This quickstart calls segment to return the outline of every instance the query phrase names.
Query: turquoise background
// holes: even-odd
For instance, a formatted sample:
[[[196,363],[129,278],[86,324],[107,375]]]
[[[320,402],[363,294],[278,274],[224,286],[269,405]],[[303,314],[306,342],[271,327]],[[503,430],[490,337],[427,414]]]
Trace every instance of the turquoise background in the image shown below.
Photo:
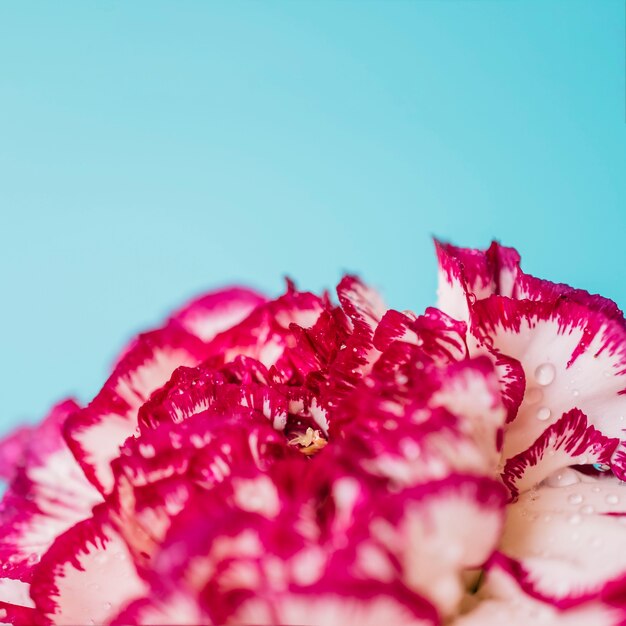
[[[623,0],[502,0],[255,2],[36,2],[24,0],[0,4],[0,96],[1,322],[0,428],[40,417],[51,402],[73,392],[86,402],[103,382],[113,357],[133,332],[157,324],[169,309],[204,289],[233,282],[249,283],[276,295],[287,273],[306,289],[334,285],[343,270],[355,271],[381,289],[392,307],[420,309],[434,301],[435,265],[430,237],[434,234],[461,244],[484,247],[493,236],[520,249],[527,270],[610,296],[625,306],[626,166],[625,9]]]

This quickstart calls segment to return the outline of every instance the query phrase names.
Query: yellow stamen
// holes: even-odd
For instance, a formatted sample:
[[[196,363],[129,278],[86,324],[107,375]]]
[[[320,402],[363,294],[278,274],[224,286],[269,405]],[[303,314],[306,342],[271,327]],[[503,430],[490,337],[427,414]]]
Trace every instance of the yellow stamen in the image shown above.
[[[320,432],[309,427],[304,434],[299,434],[289,440],[289,444],[302,446],[299,451],[308,456],[311,456],[327,445],[327,440],[321,436]]]

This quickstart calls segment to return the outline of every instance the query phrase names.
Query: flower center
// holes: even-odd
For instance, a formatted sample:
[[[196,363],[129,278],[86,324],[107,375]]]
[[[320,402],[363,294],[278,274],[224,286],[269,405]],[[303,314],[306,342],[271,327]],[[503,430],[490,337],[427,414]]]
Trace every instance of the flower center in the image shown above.
[[[298,446],[300,451],[307,456],[311,456],[326,446],[328,442],[321,434],[319,430],[308,427],[304,433],[298,433],[287,442],[291,445]]]

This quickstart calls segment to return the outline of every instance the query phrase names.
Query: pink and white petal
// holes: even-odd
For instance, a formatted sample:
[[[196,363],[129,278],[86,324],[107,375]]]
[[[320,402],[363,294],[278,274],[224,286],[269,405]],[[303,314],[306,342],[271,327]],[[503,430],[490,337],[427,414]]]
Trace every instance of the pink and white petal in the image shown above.
[[[439,267],[438,294],[438,308],[455,319],[465,321],[469,320],[469,308],[474,302],[488,297],[493,294],[512,296],[519,271],[520,257],[514,249],[501,246],[494,241],[486,251],[461,248],[435,240],[435,244]]]
[[[43,622],[42,617],[37,611],[32,608],[0,601],[0,625],[8,624],[12,626],[35,626]]]
[[[113,373],[95,399],[84,409],[70,416],[65,425],[65,436],[68,444],[89,480],[105,494],[110,491],[113,481],[110,465],[111,461],[119,455],[119,449],[126,439],[137,431],[137,415],[139,409],[153,393],[168,381],[173,371],[180,366],[194,366],[204,358],[206,351],[201,341],[177,326],[171,324],[163,329],[139,336],[135,344],[117,365]]]
[[[257,306],[243,321],[219,334],[212,341],[209,347],[211,356],[220,363],[227,363],[239,356],[246,356],[257,360],[267,367],[275,366],[280,371],[289,366],[283,363],[283,356],[287,350],[295,347],[297,332],[292,329],[292,324],[305,328],[313,327],[325,307],[324,301],[314,294],[307,292],[298,292],[290,282],[287,293],[276,299]]]
[[[247,288],[232,287],[203,295],[184,306],[170,318],[179,323],[189,332],[204,341],[209,343],[218,334],[240,323],[258,306],[266,301],[265,297]]]
[[[559,608],[564,609],[598,597],[626,581],[626,564],[622,556],[626,550],[626,487],[612,475],[589,476],[568,468],[550,477],[539,487],[521,494],[517,501],[507,506],[507,518],[499,555],[494,556],[494,562],[511,573],[526,592]]]
[[[585,306],[590,310],[598,312],[619,321],[623,319],[623,313],[619,308],[616,303],[609,299],[595,294],[591,294],[585,290],[573,288],[565,284],[555,283],[526,274],[520,272],[515,285],[514,295],[515,299],[526,299],[538,301],[555,300],[569,300]]]
[[[416,606],[416,599],[408,594],[393,593],[393,589],[371,583],[362,589],[350,589],[349,585],[339,583],[331,590],[327,584],[321,589],[316,586],[277,594],[267,597],[254,596],[242,602],[238,609],[226,623],[231,624],[257,624],[261,626],[279,624],[297,624],[305,626],[344,626],[348,624],[358,624],[362,626],[378,626],[382,624],[392,624],[396,626],[433,626],[438,622],[432,610]]]
[[[0,440],[0,479],[9,481],[15,475],[18,466],[21,462],[24,456],[26,447],[31,437],[32,431],[32,427],[20,427]]]
[[[504,457],[507,459],[527,449],[549,425],[572,408],[578,408],[585,413],[589,422],[607,437],[622,439],[626,423],[626,329],[624,324],[576,303],[567,301],[547,302],[516,301],[495,296],[477,303],[473,306],[473,331],[482,350],[492,351],[519,360],[524,370],[526,381],[526,391],[516,418],[507,426],[504,441]],[[624,467],[614,461],[616,472],[624,472]]]
[[[504,570],[494,566],[486,575],[486,579],[474,601],[476,603],[473,609],[451,622],[450,626],[511,626],[527,626],[532,623],[544,626],[622,626],[626,617],[624,610],[593,601],[567,610],[563,610],[541,601],[525,593],[510,574]]]
[[[34,604],[30,596],[30,585],[26,582],[11,578],[0,578],[0,603],[3,603],[26,608],[34,608]]]
[[[504,504],[506,496],[501,485],[492,479],[455,475],[448,478],[405,490],[387,503],[384,516],[376,516],[370,524],[371,533],[400,563],[403,583],[430,601],[443,616],[451,616],[456,612],[464,594],[463,571],[483,566],[497,545],[504,521]]]
[[[90,515],[92,507],[103,500],[98,491],[88,482],[64,441],[60,431],[65,419],[78,408],[74,401],[66,401],[54,407],[48,417],[35,428],[24,452],[21,466],[0,503],[0,560],[3,564],[2,575],[28,580],[35,565],[56,537],[72,526]]]
[[[147,584],[138,576],[127,547],[109,520],[106,509],[103,505],[94,511],[94,517],[77,524],[58,538],[43,558],[35,573],[31,586],[31,595],[38,610],[53,624],[104,624],[117,615],[125,605],[136,598],[145,596],[148,590]]]
[[[366,285],[358,278],[354,276],[345,276],[337,287],[337,292],[340,303],[345,313],[351,320],[354,326],[354,332],[367,334],[369,338],[373,338],[374,331],[387,309],[380,295],[372,288]]]
[[[443,373],[440,387],[429,399],[430,408],[442,407],[458,418],[461,432],[473,440],[483,451],[486,460],[491,459],[494,470],[499,459],[498,448],[498,437],[505,420],[506,413],[498,385],[498,381],[492,365],[487,359],[479,358],[451,364]]]
[[[589,425],[586,416],[578,409],[572,409],[544,431],[538,439],[526,450],[508,460],[503,471],[503,480],[514,496],[537,485],[545,479],[572,465],[588,465],[595,464],[608,465],[619,440],[605,437],[594,427]]]
[[[134,601],[110,621],[111,626],[126,626],[130,624],[141,626],[161,626],[166,624],[170,626],[193,626],[204,625],[208,626],[214,623],[205,612],[195,598],[179,590],[164,592],[160,590],[152,590],[147,597]]]
[[[417,316],[410,312],[401,312],[390,309],[384,315],[374,333],[374,346],[382,352],[386,350],[396,341],[403,341],[420,347],[434,362],[446,364],[450,362],[459,361],[467,357],[466,333],[467,325],[454,319],[437,309],[428,307],[423,315]]]

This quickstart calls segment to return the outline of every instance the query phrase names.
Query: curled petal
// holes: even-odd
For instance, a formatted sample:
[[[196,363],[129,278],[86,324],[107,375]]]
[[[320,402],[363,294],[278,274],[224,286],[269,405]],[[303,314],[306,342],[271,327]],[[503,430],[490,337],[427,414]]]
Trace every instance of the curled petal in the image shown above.
[[[379,351],[385,351],[396,341],[406,342],[420,347],[434,362],[443,364],[461,360],[467,357],[467,347],[465,337],[467,328],[465,323],[457,321],[437,309],[428,308],[424,315],[416,316],[408,312],[402,313],[394,310],[390,310],[386,312],[376,330],[374,337],[374,344]]]
[[[487,574],[485,582],[482,586],[474,608],[464,615],[451,622],[451,626],[500,626],[504,624],[511,626],[526,626],[530,624],[539,624],[549,626],[616,626],[623,624],[625,616],[624,611],[597,601],[589,603],[566,610],[541,601],[524,592],[509,573],[495,566]]]
[[[213,361],[219,365],[232,361],[238,356],[246,356],[259,361],[269,369],[272,365],[285,376],[289,377],[293,365],[288,358],[283,358],[286,351],[295,347],[297,334],[292,327],[293,324],[303,328],[310,328],[315,324],[325,307],[324,300],[309,292],[300,292],[291,287],[286,294],[276,299],[257,306],[248,317],[238,324],[216,336],[210,344],[210,351]]]
[[[110,492],[113,481],[110,464],[119,454],[120,447],[128,437],[137,431],[137,411],[154,392],[168,381],[176,367],[196,365],[205,355],[205,348],[200,340],[174,325],[170,325],[161,330],[141,335],[115,368],[113,373],[95,399],[84,409],[70,416],[65,425],[65,436],[68,444],[89,480],[104,493]]]
[[[245,288],[233,287],[201,296],[189,303],[174,314],[171,319],[179,323],[189,332],[206,342],[211,341],[220,333],[240,323],[258,306],[264,303],[266,299],[258,293]]]
[[[413,379],[398,371],[387,387],[379,385],[375,377],[368,378],[350,398],[347,417],[342,419],[344,425],[337,437],[341,437],[341,447],[336,454],[345,461],[349,459],[368,474],[389,480],[394,487],[404,487],[444,478],[454,473],[474,473],[478,475],[494,475],[499,460],[498,442],[505,415],[492,366],[486,358],[454,363],[442,369],[416,368]],[[400,376],[404,376],[404,383],[400,383]]]
[[[489,299],[476,303],[473,308],[473,330],[480,345],[491,351],[518,360],[523,368],[526,381],[526,390],[516,418],[507,426],[504,441],[504,457],[507,459],[527,449],[541,434],[544,430],[571,409],[577,408],[584,412],[589,422],[606,437],[622,439],[626,413],[626,327],[623,322],[610,318],[574,302],[563,301],[549,302],[517,301],[492,295]],[[624,471],[623,463],[614,461],[614,471],[622,475]]]
[[[626,548],[626,495],[620,482],[613,476],[589,476],[568,468],[560,471],[539,487],[521,494],[518,500],[507,507],[507,520],[500,549],[502,554],[493,558],[494,562],[514,576],[526,593],[560,608],[567,608],[614,592],[615,588],[626,589],[626,566],[622,556]]]
[[[5,437],[0,442],[0,479],[9,480],[13,478],[19,465],[22,461],[25,454],[25,450],[32,435],[32,429],[29,427],[20,427]]]
[[[29,581],[33,569],[55,538],[76,523],[90,515],[92,507],[101,501],[101,496],[85,478],[80,468],[63,440],[61,429],[66,417],[79,409],[75,402],[69,400],[55,406],[45,420],[31,431],[30,436],[24,446],[21,463],[0,504],[0,561],[2,565],[0,575]]]
[[[515,249],[503,247],[494,241],[487,251],[461,248],[437,241],[435,243],[439,267],[438,307],[453,318],[464,321],[469,319],[469,307],[475,302],[495,294],[509,296],[513,295],[517,278],[520,272],[519,266],[520,258]]]
[[[397,585],[369,582],[360,584],[339,579],[338,581],[329,580],[305,587],[291,588],[281,593],[277,593],[266,596],[255,596],[243,601],[227,623],[231,624],[252,623],[261,625],[286,624],[341,626],[348,624],[358,624],[364,626],[377,626],[381,624],[391,624],[399,626],[433,626],[438,622],[433,610],[401,586]]]
[[[403,580],[407,586],[432,602],[444,616],[453,615],[462,599],[464,590],[462,576],[463,571],[482,566],[497,545],[504,520],[505,492],[497,482],[490,479],[456,475],[448,478],[405,490],[385,503],[385,511],[371,523],[373,536],[393,554],[400,564]]]
[[[508,460],[503,472],[503,479],[513,495],[537,485],[547,477],[573,465],[590,465],[595,464],[608,465],[619,440],[605,437],[594,427],[589,425],[586,416],[578,409],[572,409],[544,431],[540,437],[526,450]]]
[[[126,545],[109,520],[105,504],[94,510],[93,518],[80,522],[58,538],[43,558],[35,573],[31,586],[31,595],[38,610],[53,624],[105,624],[121,610],[128,602],[147,593],[147,586],[138,576]]]
[[[146,626],[158,625],[179,626],[186,626],[209,625],[213,623],[209,616],[191,595],[177,591],[159,590],[154,590],[146,597],[136,600],[126,607],[110,621],[111,626],[126,626],[130,624]]]
[[[41,623],[41,617],[37,611],[31,608],[0,601],[0,623],[5,624],[10,624],[13,626],[32,626]]]

